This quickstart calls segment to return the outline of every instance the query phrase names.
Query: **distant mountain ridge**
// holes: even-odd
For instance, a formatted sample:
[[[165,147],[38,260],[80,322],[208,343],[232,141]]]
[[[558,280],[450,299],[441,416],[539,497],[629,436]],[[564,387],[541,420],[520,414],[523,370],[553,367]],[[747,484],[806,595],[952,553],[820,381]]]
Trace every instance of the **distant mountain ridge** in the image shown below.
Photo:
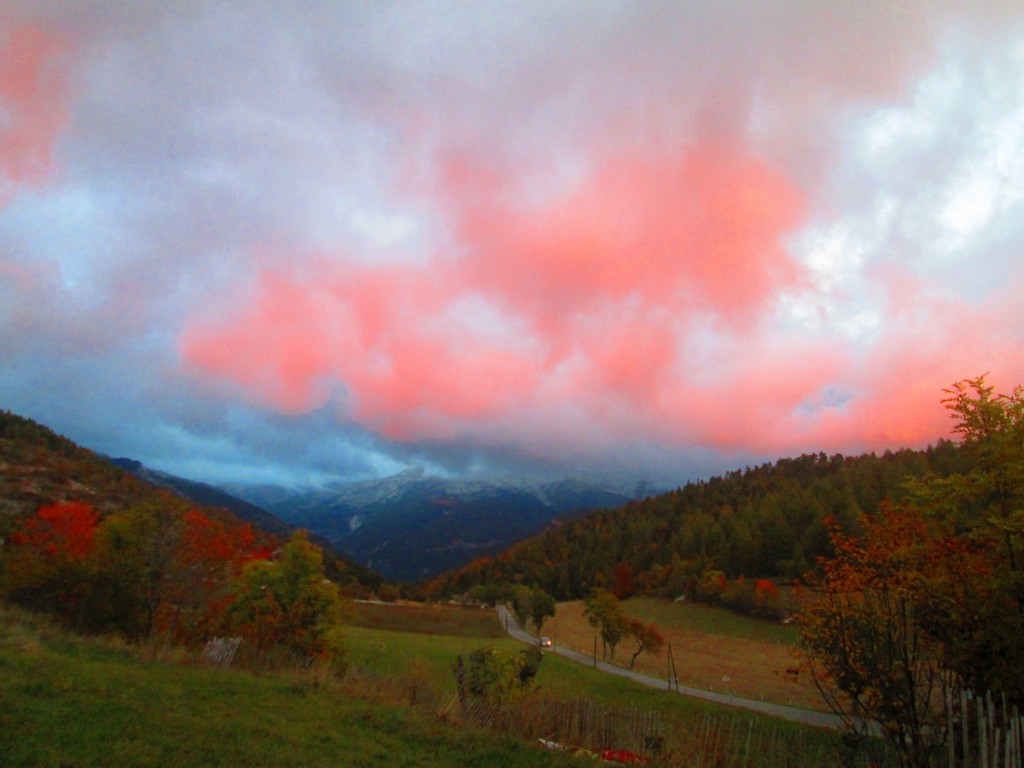
[[[378,480],[338,484],[281,498],[272,488],[231,488],[240,495],[266,499],[276,495],[279,500],[266,505],[268,511],[294,526],[306,528],[328,540],[352,558],[391,579],[410,582],[426,579],[466,564],[481,555],[494,554],[551,525],[573,519],[588,511],[621,506],[646,490],[644,485],[629,490],[582,479],[565,479],[554,481],[504,480],[455,480],[430,475],[420,468]]]

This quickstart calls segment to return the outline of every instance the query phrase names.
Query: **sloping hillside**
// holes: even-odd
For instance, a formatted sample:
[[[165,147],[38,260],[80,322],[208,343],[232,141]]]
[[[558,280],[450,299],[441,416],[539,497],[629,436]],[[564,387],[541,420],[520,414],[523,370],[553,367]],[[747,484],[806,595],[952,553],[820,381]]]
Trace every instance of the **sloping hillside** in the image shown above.
[[[482,558],[470,566],[436,581],[430,589],[439,596],[487,583],[536,583],[559,599],[576,599],[598,586],[626,595],[639,590],[671,596],[690,594],[709,578],[772,577],[787,579],[799,577],[829,550],[825,521],[829,517],[855,532],[864,513],[875,511],[883,499],[898,500],[905,492],[906,480],[931,473],[942,476],[958,470],[964,461],[955,443],[943,442],[924,451],[907,450],[851,457],[812,454],[734,472],[705,481],[691,483],[670,493],[631,502],[620,508],[592,513],[584,518],[550,529],[498,556]]]
[[[51,430],[31,420],[5,411],[0,414],[0,530],[7,529],[14,520],[28,516],[44,505],[59,501],[86,501],[102,514],[119,512],[155,499],[166,499],[169,494],[157,492],[154,488]]]
[[[241,519],[248,521],[265,531],[287,537],[295,528],[260,507],[233,496],[213,486],[148,468],[139,461],[128,458],[114,458],[109,461],[154,487],[163,488],[204,507],[212,507],[229,510]]]

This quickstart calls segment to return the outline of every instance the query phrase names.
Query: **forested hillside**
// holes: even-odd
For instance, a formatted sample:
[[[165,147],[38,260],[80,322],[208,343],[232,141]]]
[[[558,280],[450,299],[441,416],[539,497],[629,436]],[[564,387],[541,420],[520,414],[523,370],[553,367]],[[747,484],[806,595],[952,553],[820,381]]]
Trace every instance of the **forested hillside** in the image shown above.
[[[690,594],[702,586],[712,589],[726,578],[749,577],[797,578],[830,549],[825,519],[832,518],[850,532],[857,533],[864,512],[874,511],[883,499],[898,500],[906,493],[905,481],[931,474],[943,477],[964,465],[956,444],[944,441],[924,451],[905,450],[850,457],[820,453],[779,461],[690,484],[667,494],[628,503],[619,509],[597,512],[577,521],[555,527],[495,558],[483,558],[428,585],[433,595],[457,594],[479,584],[514,583],[537,584],[561,600],[584,597],[596,586],[624,596],[639,590],[671,596]]]

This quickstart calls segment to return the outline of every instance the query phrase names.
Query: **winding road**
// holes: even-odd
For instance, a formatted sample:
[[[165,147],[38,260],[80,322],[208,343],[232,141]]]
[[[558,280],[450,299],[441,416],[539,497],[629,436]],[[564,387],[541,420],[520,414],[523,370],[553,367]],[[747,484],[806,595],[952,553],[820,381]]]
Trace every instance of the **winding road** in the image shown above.
[[[744,698],[733,695],[680,685],[677,692],[681,695],[754,711],[764,714],[814,726],[838,729],[843,727],[841,719],[833,714]],[[604,672],[621,676],[651,687],[668,690],[667,681],[610,664],[598,660],[595,667]],[[515,639],[530,644],[536,644],[536,638],[525,632],[505,606],[498,606],[498,615],[507,633]],[[562,646],[555,645],[545,649],[587,666],[595,666],[594,659],[590,656]]]

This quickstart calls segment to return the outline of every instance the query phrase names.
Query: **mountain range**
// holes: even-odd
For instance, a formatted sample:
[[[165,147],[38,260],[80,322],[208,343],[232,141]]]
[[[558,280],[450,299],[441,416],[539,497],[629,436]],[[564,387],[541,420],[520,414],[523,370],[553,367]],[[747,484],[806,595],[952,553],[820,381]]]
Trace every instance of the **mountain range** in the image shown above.
[[[494,554],[546,528],[584,515],[587,511],[620,506],[648,492],[646,485],[624,488],[578,478],[544,481],[518,480],[468,481],[431,476],[421,469],[414,469],[384,479],[341,484],[295,493],[272,487],[229,486],[227,490],[252,502],[260,502],[268,512],[292,526],[304,528],[325,539],[356,561],[392,580],[411,582],[427,579],[467,563],[480,556]]]

